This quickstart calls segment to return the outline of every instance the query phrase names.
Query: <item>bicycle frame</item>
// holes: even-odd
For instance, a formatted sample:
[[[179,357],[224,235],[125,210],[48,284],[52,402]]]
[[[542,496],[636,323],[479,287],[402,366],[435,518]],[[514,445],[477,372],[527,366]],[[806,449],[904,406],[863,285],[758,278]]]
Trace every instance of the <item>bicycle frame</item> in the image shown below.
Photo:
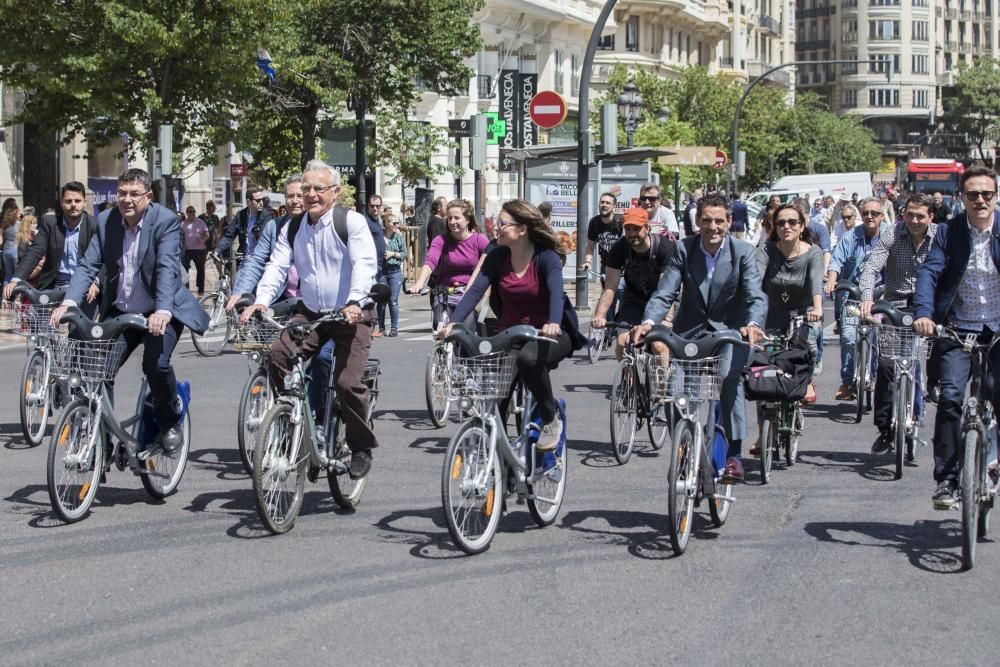
[[[674,403],[681,417],[681,422],[686,421],[691,423],[696,445],[694,449],[695,462],[694,467],[698,472],[697,483],[690,479],[683,489],[686,495],[694,495],[695,505],[700,505],[701,500],[705,498],[731,503],[736,501],[734,497],[714,494],[715,484],[722,479],[723,471],[714,471],[714,465],[703,465],[703,462],[712,460],[711,453],[707,450],[709,439],[704,436],[711,433],[713,442],[716,426],[715,416],[717,400],[706,401],[692,400],[684,394],[676,399]],[[698,418],[698,414],[704,405],[708,409],[704,423]],[[706,489],[713,489],[712,493],[706,493]]]

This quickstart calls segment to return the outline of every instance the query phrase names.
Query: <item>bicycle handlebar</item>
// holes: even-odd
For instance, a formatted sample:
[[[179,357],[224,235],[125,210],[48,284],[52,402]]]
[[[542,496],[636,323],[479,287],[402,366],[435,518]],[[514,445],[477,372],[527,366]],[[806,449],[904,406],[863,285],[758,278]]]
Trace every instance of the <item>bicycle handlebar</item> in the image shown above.
[[[480,337],[463,325],[456,323],[449,334],[445,337],[445,341],[458,343],[469,355],[474,356],[500,351],[510,351],[516,344],[533,340],[553,344],[555,340],[543,335],[540,330],[530,325],[516,325],[507,329],[492,337]]]
[[[37,290],[25,281],[19,281],[12,291],[11,296],[12,300],[18,296],[22,296],[33,304],[42,305],[57,305],[62,301],[65,296],[66,289]]]
[[[124,314],[97,322],[87,318],[77,306],[69,306],[66,312],[60,319],[60,323],[65,323],[78,332],[81,337],[86,340],[112,340],[128,330],[145,330],[147,326],[147,319],[143,315],[135,314]]]

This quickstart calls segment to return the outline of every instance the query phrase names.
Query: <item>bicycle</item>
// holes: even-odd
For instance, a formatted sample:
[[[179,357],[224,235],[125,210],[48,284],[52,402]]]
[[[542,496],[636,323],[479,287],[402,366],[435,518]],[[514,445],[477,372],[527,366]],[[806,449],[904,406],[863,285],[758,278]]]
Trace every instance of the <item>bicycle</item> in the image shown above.
[[[877,357],[873,350],[873,338],[877,329],[871,320],[860,316],[862,295],[859,287],[847,281],[837,283],[836,290],[847,292],[841,311],[841,326],[856,326],[856,333],[854,359],[854,381],[856,406],[855,423],[860,423],[865,412],[872,410],[875,379],[873,364]]]
[[[237,440],[242,464],[248,475],[253,475],[253,458],[256,447],[256,438],[264,415],[273,405],[276,392],[268,378],[268,368],[271,344],[278,339],[281,329],[255,318],[245,325],[239,323],[235,338],[234,349],[248,356],[249,376],[242,390],[237,417]],[[268,311],[272,320],[283,326],[300,299],[294,298],[275,303]],[[252,299],[246,297],[236,304],[236,312],[240,311],[252,303]]]
[[[793,466],[796,460],[799,440],[803,429],[804,421],[800,401],[796,400],[786,401],[763,401],[759,403],[761,433],[758,446],[762,484],[769,484],[774,456],[784,456],[786,466]],[[787,350],[789,343],[805,322],[805,316],[799,315],[791,319],[787,333],[783,335],[765,336],[765,349],[771,353]]]
[[[13,323],[12,332],[26,337],[29,353],[20,377],[18,401],[21,429],[27,446],[36,447],[42,443],[51,414],[62,407],[62,402],[68,394],[68,388],[54,371],[52,350],[54,339],[66,335],[50,326],[49,321],[52,311],[63,299],[66,290],[60,289],[40,291],[21,281],[12,291],[11,314]]]
[[[367,476],[353,481],[348,474],[352,452],[346,441],[339,404],[334,387],[336,378],[330,374],[323,411],[323,422],[318,424],[308,397],[307,385],[308,365],[301,350],[292,358],[293,370],[285,378],[285,394],[276,397],[272,406],[263,416],[253,458],[253,486],[258,514],[266,528],[275,535],[285,533],[293,527],[303,502],[305,481],[316,482],[320,472],[325,472],[331,493],[338,506],[347,509],[355,508],[360,501],[366,485]],[[288,332],[294,341],[301,343],[321,324],[347,322],[341,312],[327,311],[314,321],[306,323],[283,324],[265,315],[260,318],[274,327]],[[378,394],[379,360],[369,359],[363,380],[369,388],[368,422],[374,428],[372,417]],[[368,299],[376,302],[389,300],[389,287],[375,284]]]
[[[72,328],[78,337],[59,339],[54,351],[57,370],[65,373],[68,384],[78,391],[58,419],[50,441],[47,464],[47,488],[53,509],[64,522],[73,523],[86,517],[112,463],[120,470],[128,468],[139,477],[145,490],[154,498],[163,499],[175,491],[184,473],[191,443],[190,384],[180,380],[177,385],[182,407],[182,444],[170,453],[155,441],[157,430],[145,377],[141,383],[134,414],[120,423],[115,416],[110,387],[118,371],[126,346],[121,334],[129,330],[146,330],[146,320],[142,315],[126,314],[96,323],[86,318],[78,308],[72,306],[60,320]]]
[[[977,334],[961,334],[947,327],[938,325],[937,330],[938,337],[948,338],[958,343],[970,356],[970,389],[964,403],[961,429],[963,445],[959,488],[962,514],[961,524],[963,569],[970,570],[974,565],[977,540],[985,540],[989,531],[990,517],[998,490],[998,481],[996,463],[996,430],[995,409],[989,392],[991,371],[988,357],[1000,338],[995,336],[987,343],[978,342]]]
[[[447,386],[453,364],[454,352],[453,346],[441,341],[436,341],[428,355],[425,367],[425,401],[432,424],[437,428],[441,428],[447,423],[451,407],[451,402],[448,397]],[[430,289],[436,307],[441,307],[439,327],[448,325],[451,313],[460,300],[465,291],[465,286],[451,287],[438,286]]]
[[[481,337],[457,324],[445,340],[459,345],[464,354],[455,358],[454,374],[449,385],[450,395],[469,407],[469,414],[449,442],[442,468],[441,492],[447,527],[454,543],[467,554],[478,554],[489,548],[510,496],[516,495],[519,503],[525,500],[534,522],[541,527],[553,524],[560,510],[567,480],[565,402],[557,401],[564,428],[557,449],[546,452],[536,451],[537,423],[525,418],[519,433],[512,443],[508,438],[499,406],[500,401],[509,396],[515,373],[515,348],[526,341],[550,341],[531,325],[518,325],[490,338]],[[531,415],[533,403],[529,392],[524,392],[523,415]]]
[[[718,443],[716,406],[723,378],[721,370],[722,347],[742,342],[740,335],[730,331],[709,333],[696,339],[685,339],[662,325],[656,325],[645,338],[646,344],[660,342],[666,345],[670,353],[669,367],[656,367],[654,387],[658,398],[665,400],[671,398],[680,418],[675,425],[668,472],[668,531],[672,547],[677,556],[684,553],[691,534],[694,508],[707,498],[711,520],[717,528],[725,524],[734,501],[732,482],[724,481],[725,454],[720,459],[716,448],[722,446],[729,450],[724,435]],[[703,410],[707,411],[703,423],[698,414]],[[708,450],[711,441],[713,449]]]
[[[918,391],[923,394],[922,378],[919,374],[920,363],[927,358],[930,348],[929,340],[917,335],[912,328],[913,315],[893,307],[891,303],[879,302],[872,307],[872,315],[882,315],[889,320],[878,328],[878,339],[879,357],[893,365],[892,397],[891,401],[892,409],[890,425],[895,451],[895,479],[902,479],[905,462],[915,460],[915,443],[919,442],[918,435],[920,419],[915,417]]]
[[[233,331],[239,325],[236,313],[227,311],[225,306],[231,291],[230,263],[225,261],[213,252],[208,254],[216,269],[218,278],[215,290],[201,298],[199,302],[209,316],[209,326],[202,335],[192,330],[191,338],[197,352],[203,356],[210,357],[218,356],[230,341]],[[245,256],[239,253],[235,257],[236,261],[242,260]]]
[[[591,364],[596,364],[604,351],[613,348],[615,342],[616,334],[614,327],[609,326],[602,328],[595,328],[591,322],[589,327],[588,336],[590,343],[588,347],[588,358]],[[609,308],[606,316],[608,320],[614,319],[617,303],[617,296]],[[588,271],[588,275],[600,279],[602,286],[604,283],[604,275],[592,271]]]
[[[668,359],[655,354],[643,353],[639,347],[629,343],[625,347],[612,384],[610,407],[610,440],[616,460],[622,465],[627,463],[632,454],[637,430],[646,424],[651,445],[655,451],[661,449],[665,443],[672,427],[670,422],[673,412],[669,410],[670,400],[658,397],[654,387],[657,366],[664,366]],[[631,329],[628,323],[608,322],[607,330]]]

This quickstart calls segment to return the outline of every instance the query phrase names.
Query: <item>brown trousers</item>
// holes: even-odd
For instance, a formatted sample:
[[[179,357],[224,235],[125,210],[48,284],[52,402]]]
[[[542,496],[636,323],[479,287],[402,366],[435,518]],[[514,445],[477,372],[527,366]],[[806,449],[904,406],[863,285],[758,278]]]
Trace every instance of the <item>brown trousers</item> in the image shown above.
[[[301,350],[305,359],[311,359],[331,338],[334,342],[332,375],[345,429],[346,440],[352,451],[368,450],[378,446],[375,435],[369,426],[367,418],[368,404],[368,389],[362,381],[371,344],[371,326],[363,322],[355,325],[328,323],[319,326],[299,345],[293,341],[287,328],[272,346],[269,369],[270,377],[279,391],[283,391],[285,376],[292,372],[294,356]],[[289,324],[309,322],[319,318],[318,314],[300,311],[289,320]]]

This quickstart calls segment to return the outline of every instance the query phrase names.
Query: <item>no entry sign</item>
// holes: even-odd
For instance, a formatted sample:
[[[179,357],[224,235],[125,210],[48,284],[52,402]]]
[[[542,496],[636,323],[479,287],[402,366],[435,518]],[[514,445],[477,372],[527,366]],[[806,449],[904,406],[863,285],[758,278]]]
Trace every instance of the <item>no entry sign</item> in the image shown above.
[[[553,91],[541,91],[532,98],[529,105],[529,114],[532,122],[544,129],[552,129],[561,124],[566,118],[568,110],[565,100],[557,93]]]

